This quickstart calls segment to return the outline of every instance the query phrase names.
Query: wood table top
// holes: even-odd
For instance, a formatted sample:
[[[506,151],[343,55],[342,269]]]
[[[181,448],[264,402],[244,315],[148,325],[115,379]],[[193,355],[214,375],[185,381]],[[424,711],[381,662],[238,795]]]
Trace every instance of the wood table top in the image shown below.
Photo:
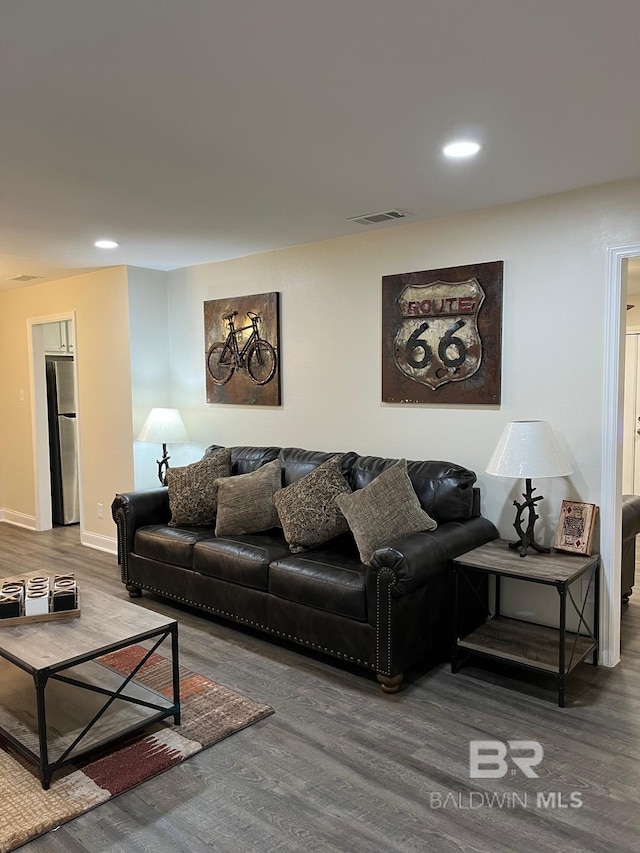
[[[496,539],[455,558],[454,562],[465,567],[474,568],[502,575],[507,575],[545,583],[570,582],[588,568],[598,563],[600,555],[584,556],[552,551],[543,554],[530,550],[525,557],[520,557],[518,551],[510,549],[506,540]]]
[[[32,672],[58,666],[92,654],[98,654],[103,649],[129,640],[133,643],[145,634],[171,626],[176,620],[97,591],[80,584],[81,618],[55,620],[33,624],[3,626],[0,619],[0,657],[5,657]],[[22,576],[1,579],[13,580]]]

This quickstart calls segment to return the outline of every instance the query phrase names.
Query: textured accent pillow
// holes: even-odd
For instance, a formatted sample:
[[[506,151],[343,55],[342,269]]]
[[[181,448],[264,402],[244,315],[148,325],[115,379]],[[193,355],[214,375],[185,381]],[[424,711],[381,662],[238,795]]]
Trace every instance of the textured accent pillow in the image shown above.
[[[334,499],[346,518],[355,539],[362,563],[369,565],[374,552],[395,538],[419,532],[437,529],[437,523],[422,509],[407,472],[407,461],[402,459],[384,471],[365,487],[355,491],[348,495],[339,495]]]
[[[251,533],[263,531],[279,525],[278,513],[273,502],[273,496],[281,487],[281,474],[279,460],[276,459],[254,471],[246,474],[232,476],[218,480],[218,506],[215,532],[216,536]]]
[[[187,466],[166,469],[166,478],[171,515],[170,526],[186,525],[197,526],[213,522],[216,514],[218,487],[216,483],[218,478],[229,476],[231,472],[231,452],[228,447]]]
[[[291,551],[295,553],[320,544],[348,530],[347,521],[333,499],[338,495],[352,492],[341,470],[341,465],[344,454],[336,454],[306,475],[275,494],[274,501],[285,538]]]

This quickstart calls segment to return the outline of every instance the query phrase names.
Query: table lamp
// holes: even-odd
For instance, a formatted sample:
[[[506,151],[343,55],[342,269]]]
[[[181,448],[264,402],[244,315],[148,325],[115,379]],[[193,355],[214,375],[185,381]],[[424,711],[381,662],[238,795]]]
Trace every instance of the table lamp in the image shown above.
[[[524,478],[526,485],[523,503],[513,502],[517,510],[514,526],[520,540],[508,544],[510,548],[519,550],[521,558],[525,556],[529,547],[540,553],[546,553],[551,550],[542,546],[535,541],[534,524],[539,517],[536,511],[536,504],[543,499],[543,495],[533,496],[532,479],[567,476],[573,473],[572,469],[558,445],[549,423],[543,420],[512,421],[504,429],[486,469],[489,474],[503,477]],[[528,510],[527,527],[523,530],[523,517]]]
[[[158,465],[158,477],[162,485],[166,485],[166,470],[169,466],[170,457],[167,452],[167,443],[190,443],[180,412],[176,409],[168,408],[153,408],[147,418],[136,440],[147,442],[162,443],[163,455],[161,459],[156,461]]]

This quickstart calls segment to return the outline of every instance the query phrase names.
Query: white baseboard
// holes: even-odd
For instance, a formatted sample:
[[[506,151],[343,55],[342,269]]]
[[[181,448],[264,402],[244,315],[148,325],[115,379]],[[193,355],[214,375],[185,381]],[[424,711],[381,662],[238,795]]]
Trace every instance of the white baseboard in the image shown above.
[[[81,544],[89,547],[115,555],[117,555],[117,541],[116,537],[110,537],[95,533],[84,531],[81,535]],[[6,509],[0,508],[0,523],[4,522],[27,529],[37,531],[35,517]]]
[[[36,529],[36,521],[35,517],[22,513],[2,508],[0,508],[0,522],[3,522],[35,531]]]
[[[84,531],[81,535],[81,544],[85,546],[89,547],[115,555],[117,555],[117,541],[116,537],[109,537],[99,534]]]

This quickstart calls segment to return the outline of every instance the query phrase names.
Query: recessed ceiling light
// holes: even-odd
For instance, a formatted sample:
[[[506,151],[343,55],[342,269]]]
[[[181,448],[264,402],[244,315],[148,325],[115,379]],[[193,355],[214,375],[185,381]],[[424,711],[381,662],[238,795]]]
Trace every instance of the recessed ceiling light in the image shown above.
[[[472,156],[478,153],[481,147],[478,143],[470,140],[459,140],[447,144],[443,149],[444,155],[451,158],[463,158]]]
[[[110,249],[118,247],[118,243],[112,240],[102,239],[104,240],[97,240],[94,244],[95,247],[106,249]]]

